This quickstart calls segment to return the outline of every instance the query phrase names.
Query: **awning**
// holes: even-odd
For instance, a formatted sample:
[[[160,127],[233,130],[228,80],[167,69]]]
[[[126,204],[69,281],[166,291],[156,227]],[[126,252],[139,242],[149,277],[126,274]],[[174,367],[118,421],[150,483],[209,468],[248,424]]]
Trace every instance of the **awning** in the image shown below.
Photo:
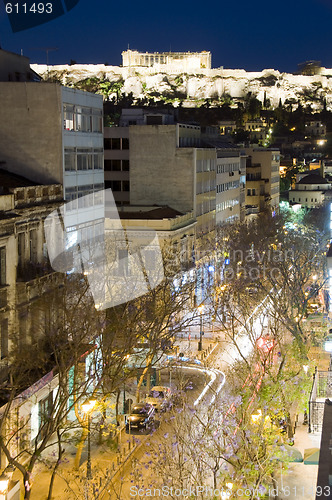
[[[319,448],[310,448],[304,450],[304,464],[309,465],[317,465],[319,464],[319,460],[320,450]]]
[[[297,463],[303,462],[303,457],[301,451],[296,448],[287,444],[280,444],[280,447],[283,452],[289,457],[289,461],[292,462],[299,462]]]

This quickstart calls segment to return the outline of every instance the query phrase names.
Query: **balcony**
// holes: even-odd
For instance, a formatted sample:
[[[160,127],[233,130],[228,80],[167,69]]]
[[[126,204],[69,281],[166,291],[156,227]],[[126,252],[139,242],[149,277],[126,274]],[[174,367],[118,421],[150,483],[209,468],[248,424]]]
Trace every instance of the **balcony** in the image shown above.
[[[63,273],[52,272],[25,282],[16,282],[16,300],[17,304],[27,303],[60,286],[63,280]]]
[[[309,401],[309,432],[320,432],[322,429],[324,413],[325,400],[328,398],[332,398],[332,371],[317,371],[317,368],[314,375],[312,388]]]
[[[245,214],[246,216],[251,215],[255,215],[259,214],[259,208],[256,206],[246,206],[245,210]]]
[[[23,265],[17,265],[17,282],[29,282],[33,280],[43,276],[46,274],[50,274],[53,270],[48,261],[41,263],[27,262]]]

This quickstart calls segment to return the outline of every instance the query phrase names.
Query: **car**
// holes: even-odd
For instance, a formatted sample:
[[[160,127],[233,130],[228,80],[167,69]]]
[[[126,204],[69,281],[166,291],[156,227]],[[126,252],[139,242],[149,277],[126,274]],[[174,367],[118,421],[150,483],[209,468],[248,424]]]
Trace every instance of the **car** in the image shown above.
[[[150,404],[145,401],[140,403],[136,403],[132,408],[131,413],[127,419],[126,426],[126,430],[137,429],[145,429],[149,426],[154,422],[155,408]]]
[[[171,401],[172,393],[170,388],[165,386],[153,386],[145,400],[149,404],[153,405],[155,411],[159,412],[166,411],[171,405]]]

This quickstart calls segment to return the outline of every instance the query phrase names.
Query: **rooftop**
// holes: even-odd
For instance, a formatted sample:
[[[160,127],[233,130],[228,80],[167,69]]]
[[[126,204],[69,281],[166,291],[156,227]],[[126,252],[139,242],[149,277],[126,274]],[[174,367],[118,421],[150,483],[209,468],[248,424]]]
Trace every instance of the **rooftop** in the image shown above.
[[[37,186],[37,183],[36,183],[22,176],[12,173],[0,168],[0,194],[9,194],[10,190],[15,188],[22,187]]]
[[[299,184],[329,184],[329,183],[326,179],[321,176],[317,174],[309,174],[302,178],[298,183]]]
[[[170,219],[175,218],[184,214],[168,206],[158,206],[133,206],[123,207],[119,208],[119,215],[120,219],[148,219],[153,220]]]

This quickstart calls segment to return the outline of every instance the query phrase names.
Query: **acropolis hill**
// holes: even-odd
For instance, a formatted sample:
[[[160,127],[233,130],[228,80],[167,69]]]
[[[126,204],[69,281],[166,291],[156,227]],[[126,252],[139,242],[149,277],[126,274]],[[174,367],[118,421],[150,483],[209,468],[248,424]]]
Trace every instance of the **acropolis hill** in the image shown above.
[[[133,98],[162,99],[176,106],[180,104],[187,107],[198,107],[207,99],[211,100],[211,106],[226,95],[235,100],[240,100],[250,93],[262,102],[266,99],[270,99],[270,104],[273,108],[288,101],[294,104],[310,105],[313,111],[321,110],[325,101],[327,110],[332,110],[332,69],[319,68],[318,74],[308,76],[283,73],[273,69],[266,69],[259,72],[248,72],[242,69],[211,68],[211,52],[189,53],[142,53],[129,50],[122,53],[123,61],[122,66],[111,66],[102,64],[92,65],[83,65],[79,64],[50,66],[33,64],[32,68],[46,79],[58,79],[63,85],[85,87],[81,84],[88,79],[94,79],[94,82],[110,82],[108,96],[109,100],[116,95],[116,91],[126,94],[132,93]],[[101,88],[97,92],[104,93]]]

